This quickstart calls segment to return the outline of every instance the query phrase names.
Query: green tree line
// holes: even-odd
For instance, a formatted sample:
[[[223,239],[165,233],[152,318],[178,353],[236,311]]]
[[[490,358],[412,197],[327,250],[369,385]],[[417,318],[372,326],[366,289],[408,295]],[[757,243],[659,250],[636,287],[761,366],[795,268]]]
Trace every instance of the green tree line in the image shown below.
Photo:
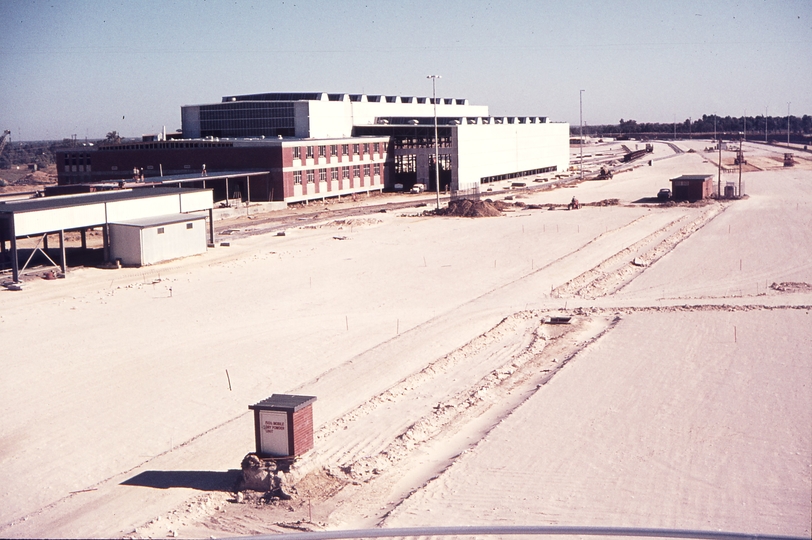
[[[764,115],[756,116],[738,117],[710,115],[704,115],[700,118],[689,119],[676,123],[657,123],[639,122],[631,119],[625,120],[621,118],[618,124],[598,125],[584,125],[583,130],[585,135],[598,136],[642,134],[672,134],[676,131],[677,135],[683,137],[690,134],[704,134],[722,133],[730,135],[745,131],[756,139],[758,133],[764,135],[766,126],[767,135],[787,134],[787,117],[766,116],[766,123]],[[789,117],[789,130],[794,140],[797,136],[808,137],[812,134],[812,116],[808,115]],[[576,125],[571,127],[571,132],[574,136],[579,133],[579,129]]]

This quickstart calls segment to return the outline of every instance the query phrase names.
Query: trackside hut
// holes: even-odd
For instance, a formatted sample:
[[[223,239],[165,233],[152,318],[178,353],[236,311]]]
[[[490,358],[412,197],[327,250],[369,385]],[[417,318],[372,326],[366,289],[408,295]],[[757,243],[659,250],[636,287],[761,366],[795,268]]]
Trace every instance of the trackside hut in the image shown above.
[[[111,258],[125,265],[138,266],[150,265],[173,259],[206,253],[207,246],[205,215],[169,215],[131,220],[110,224],[111,250]]]
[[[679,201],[694,201],[709,198],[713,195],[713,175],[681,175],[683,176],[671,179],[672,189],[672,199]]]

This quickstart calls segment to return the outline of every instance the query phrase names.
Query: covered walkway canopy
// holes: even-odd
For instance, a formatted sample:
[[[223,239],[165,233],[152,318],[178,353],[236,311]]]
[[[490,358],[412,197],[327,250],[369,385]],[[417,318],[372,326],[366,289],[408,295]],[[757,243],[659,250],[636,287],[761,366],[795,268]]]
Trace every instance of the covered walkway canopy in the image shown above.
[[[105,256],[108,261],[109,249],[108,224],[120,221],[209,210],[209,241],[213,244],[212,190],[204,189],[156,187],[140,189],[128,189],[62,196],[0,202],[0,250],[4,256],[6,252],[6,242],[10,242],[12,280],[18,283],[20,271],[16,239],[59,232],[62,272],[66,271],[64,232],[70,230],[80,230],[84,234],[87,229],[101,226],[103,231]]]

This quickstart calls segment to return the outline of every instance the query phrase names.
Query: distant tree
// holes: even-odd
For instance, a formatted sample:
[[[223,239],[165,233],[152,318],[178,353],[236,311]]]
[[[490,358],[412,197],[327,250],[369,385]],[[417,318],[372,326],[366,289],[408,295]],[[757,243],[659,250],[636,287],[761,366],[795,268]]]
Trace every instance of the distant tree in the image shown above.
[[[121,141],[121,137],[118,133],[117,131],[112,131],[107,133],[106,137],[104,142],[111,143],[120,143]]]

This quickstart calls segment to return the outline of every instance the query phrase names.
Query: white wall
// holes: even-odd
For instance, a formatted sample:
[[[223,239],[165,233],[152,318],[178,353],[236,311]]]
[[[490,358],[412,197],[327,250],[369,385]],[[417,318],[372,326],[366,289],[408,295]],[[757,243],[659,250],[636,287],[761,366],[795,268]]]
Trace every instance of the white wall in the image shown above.
[[[467,189],[479,184],[479,178],[557,165],[558,172],[566,172],[569,165],[569,123],[553,123],[513,124],[502,124],[480,124],[474,125],[462,124],[456,127],[457,141],[457,153],[458,189]]]
[[[314,138],[333,138],[350,137],[352,133],[352,110],[349,102],[309,101],[304,103],[307,107],[309,131],[305,137]],[[300,120],[299,115],[302,108],[298,102],[295,107],[296,119],[296,133],[298,138]]]
[[[150,225],[146,227],[123,224],[110,224],[111,240],[111,259],[121,259],[123,264],[137,266],[154,264],[164,261],[199,254],[206,252],[207,244],[205,219],[192,218],[188,220],[175,223]],[[192,225],[191,229],[187,227],[188,223]],[[159,229],[163,229],[163,233],[159,234]]]

